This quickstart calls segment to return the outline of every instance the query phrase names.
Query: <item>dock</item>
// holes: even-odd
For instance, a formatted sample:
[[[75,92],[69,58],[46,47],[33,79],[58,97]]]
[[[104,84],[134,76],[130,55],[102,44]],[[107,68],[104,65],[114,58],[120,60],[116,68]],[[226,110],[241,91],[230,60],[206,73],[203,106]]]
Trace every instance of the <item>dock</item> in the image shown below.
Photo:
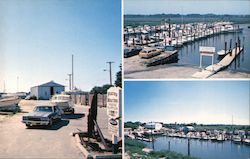
[[[217,64],[213,64],[207,67],[201,71],[199,72],[197,72],[191,76],[194,78],[207,78],[222,70],[230,65],[237,56],[242,52],[243,48],[242,47],[238,48],[238,47],[233,49],[231,54],[229,53],[218,63]]]

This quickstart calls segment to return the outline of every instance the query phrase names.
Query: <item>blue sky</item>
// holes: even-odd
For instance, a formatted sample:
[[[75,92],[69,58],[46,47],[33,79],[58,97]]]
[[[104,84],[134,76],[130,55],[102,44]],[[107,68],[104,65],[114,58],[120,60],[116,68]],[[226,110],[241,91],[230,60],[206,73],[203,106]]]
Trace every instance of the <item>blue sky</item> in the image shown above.
[[[169,14],[167,13],[178,14],[176,13],[183,14],[189,14],[193,13],[204,14],[210,13],[219,14],[250,14],[250,1],[248,0],[124,0],[124,13],[127,14],[159,14],[164,13]]]
[[[30,87],[53,80],[68,87],[67,74],[71,72],[71,54],[74,54],[75,60],[75,86],[83,90],[87,91],[96,85],[101,85],[109,83],[109,73],[102,70],[109,68],[105,61],[114,61],[113,70],[113,83],[115,79],[115,73],[119,70],[119,66],[121,62],[121,2],[118,0],[73,0],[38,0],[34,1],[30,0],[1,0],[0,3],[0,89],[1,92],[5,81],[7,91],[14,92],[17,90],[17,75],[19,78],[19,91],[29,91]]]
[[[249,101],[250,89],[250,81],[149,81],[125,81],[125,93],[124,97],[125,101],[124,111],[125,117],[125,121],[144,121],[142,122],[156,121],[170,123],[178,122],[179,123],[188,123],[193,122],[207,124],[231,124],[233,115],[234,124],[249,124],[249,110],[250,105]]]

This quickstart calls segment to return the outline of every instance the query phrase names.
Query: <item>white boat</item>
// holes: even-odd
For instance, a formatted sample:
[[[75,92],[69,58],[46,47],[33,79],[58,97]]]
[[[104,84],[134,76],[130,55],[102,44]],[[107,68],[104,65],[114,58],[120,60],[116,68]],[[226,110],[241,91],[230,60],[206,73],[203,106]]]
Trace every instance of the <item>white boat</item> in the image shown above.
[[[250,145],[250,139],[248,138],[249,139],[244,139],[244,144],[248,145],[249,147]]]
[[[62,109],[65,114],[67,113],[74,114],[74,104],[70,97],[70,95],[61,94],[57,94],[53,96],[51,100],[51,102],[58,106],[58,107]]]
[[[19,110],[18,104],[20,100],[21,99],[16,96],[3,96],[5,97],[1,97],[0,102],[0,111],[7,112],[15,112]]]
[[[228,52],[229,51],[221,50],[216,53],[220,56],[223,56],[227,54]]]
[[[241,137],[239,136],[234,136],[233,138],[233,142],[236,143],[241,143]]]

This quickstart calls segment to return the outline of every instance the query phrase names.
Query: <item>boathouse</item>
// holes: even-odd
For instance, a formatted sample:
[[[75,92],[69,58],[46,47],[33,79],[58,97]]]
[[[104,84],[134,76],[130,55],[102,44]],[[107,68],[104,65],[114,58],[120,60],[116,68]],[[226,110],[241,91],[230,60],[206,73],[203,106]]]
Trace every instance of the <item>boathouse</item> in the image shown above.
[[[31,90],[30,94],[31,96],[35,96],[37,99],[46,100],[50,99],[54,94],[58,94],[64,91],[65,90],[65,86],[62,85],[54,82],[55,81],[51,81],[37,86],[32,87]]]

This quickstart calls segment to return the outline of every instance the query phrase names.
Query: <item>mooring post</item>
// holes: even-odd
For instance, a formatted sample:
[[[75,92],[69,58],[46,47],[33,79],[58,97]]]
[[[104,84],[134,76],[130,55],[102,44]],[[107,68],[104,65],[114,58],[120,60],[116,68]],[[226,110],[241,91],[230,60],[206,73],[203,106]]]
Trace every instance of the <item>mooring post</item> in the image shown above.
[[[190,139],[188,137],[188,156],[190,156]]]
[[[230,45],[229,49],[230,53],[230,56],[232,56],[232,48],[231,50],[232,44],[232,39],[230,39]]]
[[[243,36],[243,48],[244,50],[244,46],[245,36]]]
[[[226,56],[227,48],[227,42],[225,42],[225,54]]]
[[[168,141],[168,151],[170,151],[170,141]]]
[[[237,48],[237,42],[235,42],[235,58],[237,54],[237,50],[238,46]]]

